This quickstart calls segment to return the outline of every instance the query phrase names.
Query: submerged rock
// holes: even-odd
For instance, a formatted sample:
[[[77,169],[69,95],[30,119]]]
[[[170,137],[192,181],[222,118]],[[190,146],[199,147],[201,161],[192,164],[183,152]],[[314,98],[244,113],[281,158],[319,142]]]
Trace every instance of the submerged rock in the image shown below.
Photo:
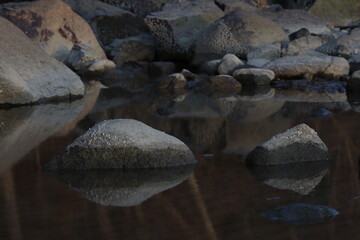
[[[249,166],[248,168],[251,173],[256,177],[256,179],[268,185],[278,189],[285,190],[290,190],[298,193],[304,195],[308,195],[321,181],[328,171],[328,161],[321,161],[317,162],[311,162],[292,164],[288,164],[276,166]]]
[[[51,170],[71,169],[75,170],[102,169],[135,168],[147,168],[170,167],[193,164],[196,163],[195,157],[187,146],[175,137],[166,134],[150,127],[136,120],[121,119],[115,120],[108,120],[97,124],[83,135],[77,139],[70,145],[65,148],[60,154],[45,166],[46,169]]]
[[[0,46],[2,46],[0,53],[0,105],[5,104],[27,104],[35,102],[45,99],[68,99],[72,97],[81,96],[84,94],[84,86],[79,77],[63,64],[50,57],[41,49],[36,46],[21,30],[4,18],[0,17]]]
[[[262,215],[267,218],[274,221],[278,221],[282,222],[296,225],[311,224],[321,223],[331,219],[340,213],[332,208],[325,206],[298,203],[296,204],[292,204],[284,206],[281,206],[265,212]]]
[[[292,163],[305,162],[318,161],[327,160],[327,156],[328,148],[319,137],[315,131],[305,124],[301,124],[289,129],[285,132],[277,135],[255,148],[246,158],[246,164],[251,165],[276,165]]]
[[[60,171],[54,173],[55,177],[69,186],[81,194],[82,196],[91,201],[106,206],[114,206],[123,207],[136,206],[140,204],[153,196],[176,186],[183,182],[190,176],[194,169],[194,166],[186,166],[182,167],[162,169],[149,169],[127,170],[111,170],[105,171],[101,170],[81,171]]]

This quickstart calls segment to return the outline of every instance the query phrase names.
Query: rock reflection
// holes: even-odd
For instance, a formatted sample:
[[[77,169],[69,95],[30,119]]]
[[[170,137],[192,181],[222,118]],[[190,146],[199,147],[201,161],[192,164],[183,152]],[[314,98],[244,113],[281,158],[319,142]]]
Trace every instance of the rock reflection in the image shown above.
[[[153,196],[178,185],[187,179],[192,173],[194,169],[194,166],[186,166],[182,167],[157,169],[119,170],[111,170],[71,171],[66,171],[54,172],[55,177],[66,184],[71,188],[77,191],[85,198],[93,202],[106,206],[116,206],[123,207],[136,206],[140,204]]]
[[[249,171],[254,175],[256,179],[268,185],[278,189],[285,190],[290,190],[298,193],[304,195],[308,195],[321,181],[324,177],[328,171],[328,161],[322,161],[318,162],[311,162],[294,164],[290,164],[274,166],[248,166]]]

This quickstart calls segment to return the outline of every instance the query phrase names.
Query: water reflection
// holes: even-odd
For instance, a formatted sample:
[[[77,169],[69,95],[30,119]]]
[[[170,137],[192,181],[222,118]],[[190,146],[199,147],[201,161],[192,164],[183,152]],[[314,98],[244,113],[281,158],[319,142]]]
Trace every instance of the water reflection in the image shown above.
[[[187,166],[185,167],[181,167],[161,169],[118,170],[110,170],[70,171],[61,171],[52,173],[59,179],[73,189],[74,189],[87,199],[96,203],[106,206],[113,206],[126,207],[139,205],[146,200],[159,193],[165,191],[178,185],[184,181],[190,176],[194,169],[194,166]]]
[[[304,195],[308,195],[321,181],[324,177],[328,171],[328,161],[321,161],[319,162],[311,162],[294,164],[290,164],[275,166],[248,166],[249,171],[255,176],[257,180],[275,188],[285,190],[290,190],[298,193]]]

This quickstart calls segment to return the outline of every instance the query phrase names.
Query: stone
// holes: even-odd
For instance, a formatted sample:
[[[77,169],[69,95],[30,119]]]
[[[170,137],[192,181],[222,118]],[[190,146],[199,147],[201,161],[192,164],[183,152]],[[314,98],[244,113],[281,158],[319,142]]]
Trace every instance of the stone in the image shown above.
[[[234,72],[233,71],[244,65],[244,63],[237,57],[233,54],[226,54],[222,59],[219,65],[218,69],[218,73],[221,75],[230,75]]]
[[[68,100],[84,95],[84,85],[78,76],[63,64],[46,54],[43,50],[38,47],[18,28],[13,24],[0,16],[0,46],[3,46],[0,52],[0,105],[8,104],[11,105],[36,103],[41,100],[58,99]]]
[[[292,204],[275,208],[267,211],[262,214],[265,217],[271,220],[296,225],[313,224],[325,222],[335,217],[339,212],[332,208],[325,206],[312,205],[310,204],[296,203],[298,204]]]
[[[260,12],[259,14],[262,16],[270,19],[281,26],[288,34],[291,34],[298,31],[303,28],[305,28],[312,34],[320,35],[325,34],[331,33],[331,30],[334,28],[331,23],[325,20],[313,15],[308,12],[304,10],[294,9],[286,9],[279,11],[275,11],[268,9]]]
[[[121,65],[128,62],[147,61],[152,61],[155,57],[155,46],[152,36],[147,34],[140,35],[123,39],[117,39],[112,42],[109,47],[111,51],[110,55],[113,57],[113,61],[117,64]]]
[[[165,4],[161,11],[151,13],[151,14],[146,17],[145,21],[150,29],[155,41],[158,54],[160,59],[165,60],[188,60],[190,56],[190,48],[200,33],[213,22],[222,17],[224,14],[213,2],[203,1],[194,1],[192,2],[187,2],[171,3]]]
[[[1,15],[16,25],[32,40],[42,48],[51,56],[62,62],[66,60],[72,49],[75,44],[83,44],[92,48],[97,55],[97,60],[106,59],[106,55],[99,44],[91,28],[86,21],[74,12],[73,12],[71,8],[60,0],[37,0],[39,1],[31,2],[9,3],[4,5],[1,11]]]
[[[299,52],[303,52],[309,50],[314,50],[320,47],[329,41],[329,40],[330,39],[319,36],[305,36],[291,41],[283,51],[285,56],[289,56],[298,54]]]
[[[271,60],[258,58],[253,58],[255,59],[252,59],[248,61],[247,60],[247,65],[252,67],[261,68],[268,63],[272,61]]]
[[[234,78],[232,76],[226,75],[218,75],[210,77],[208,84],[205,86],[212,89],[228,89],[241,88],[241,84]]]
[[[350,71],[351,73],[356,71],[360,70],[360,53],[356,53],[358,54],[355,54],[349,59],[348,60],[350,67]]]
[[[305,76],[303,75],[307,74],[329,78],[336,78],[349,75],[349,65],[346,59],[338,57],[331,57],[299,56],[287,56],[273,61],[265,65],[264,68],[272,70],[275,74],[277,78],[291,78]]]
[[[316,50],[325,54],[331,55],[334,56],[340,56],[346,58],[350,58],[354,55],[358,53],[360,53],[360,28],[355,28],[348,34],[341,36],[338,38],[328,42],[316,49]]]
[[[347,90],[350,92],[359,92],[360,90],[360,70],[353,72],[350,79],[347,83]]]
[[[292,164],[287,164],[275,166],[248,166],[249,171],[254,175],[257,180],[265,184],[277,189],[284,190],[289,190],[298,193],[302,195],[306,195],[310,194],[326,175],[328,171],[328,161],[320,161],[316,162],[311,162]]]
[[[298,30],[299,31],[294,32],[289,35],[289,40],[292,41],[303,37],[307,37],[311,35],[310,31],[309,30],[305,28],[302,28]]]
[[[182,166],[182,167],[159,169],[141,169],[121,171],[122,170],[111,170],[103,171],[99,170],[81,171],[66,171],[54,172],[53,175],[62,182],[79,193],[85,198],[103,206],[109,206],[124,207],[137,206],[154,196],[164,191],[172,188],[178,185],[184,181],[190,176],[194,169],[194,166]]]
[[[187,81],[185,77],[180,73],[175,73],[173,74],[172,74],[163,78],[160,82],[158,86],[158,88],[168,88],[172,89],[185,88],[187,85]]]
[[[151,77],[160,77],[172,74],[173,73],[176,71],[176,65],[172,62],[161,62],[158,61],[150,63],[149,68],[149,73]]]
[[[328,147],[327,147],[320,138],[315,131],[305,124],[300,124],[283,132],[273,137],[269,140],[256,147],[246,158],[246,164],[251,165],[275,165],[295,163],[327,160]]]
[[[257,59],[261,59],[274,60],[281,57],[281,45],[279,44],[267,44],[256,49],[248,54],[247,55],[247,60]]]
[[[205,62],[199,66],[198,71],[199,73],[203,73],[209,75],[216,75],[218,73],[218,69],[220,64],[222,60],[223,59],[215,59],[217,60],[213,60]]]
[[[242,68],[244,69],[240,69],[236,70],[233,74],[233,77],[239,81],[242,85],[269,85],[274,78],[275,78],[275,74],[273,71],[265,69],[253,68]]]
[[[87,71],[89,73],[95,74],[99,74],[116,68],[116,66],[114,62],[109,60],[96,60],[88,66]]]
[[[360,2],[357,0],[344,0],[340,1],[334,0],[317,0],[313,6],[308,10],[313,14],[327,20],[332,23],[336,26],[348,26],[355,22],[360,20],[359,12],[358,10],[360,7]]]
[[[253,12],[257,11],[257,7],[252,4],[251,3],[246,1],[230,0],[216,0],[215,3],[227,14],[231,13],[231,12],[239,10],[249,12]]]
[[[192,65],[199,65],[204,62],[216,59],[222,58],[225,54],[230,53],[234,54],[240,58],[245,59],[248,53],[261,46],[268,44],[285,41],[289,38],[279,25],[268,19],[254,14],[238,11],[236,11],[227,15],[213,23],[199,35],[193,47],[193,54]]]
[[[195,164],[196,160],[190,149],[182,142],[176,138],[152,128],[139,121],[128,119],[118,119],[114,120],[107,120],[97,124],[67,147],[54,159],[44,166],[46,170],[79,170],[102,169],[120,169],[151,168],[172,167]]]

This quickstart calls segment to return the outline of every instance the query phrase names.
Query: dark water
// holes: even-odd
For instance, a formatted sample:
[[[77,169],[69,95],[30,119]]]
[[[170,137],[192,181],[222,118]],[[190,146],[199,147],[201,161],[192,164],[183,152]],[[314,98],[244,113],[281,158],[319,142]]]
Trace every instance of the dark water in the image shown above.
[[[98,90],[94,88],[85,99],[69,104],[34,106],[0,111],[0,239],[173,239],[358,239],[360,232],[360,193],[359,176],[360,136],[360,113],[355,112],[347,101],[345,94],[320,94],[281,90],[261,91],[234,96],[212,94],[127,93],[117,89]],[[178,137],[192,149],[199,162],[195,167],[168,170],[118,171],[71,174],[62,173],[54,174],[42,171],[42,166],[67,145],[97,122],[115,118],[131,118],[140,120],[153,127]],[[304,121],[315,129],[329,148],[329,163],[301,166],[295,169],[247,169],[243,162],[249,151],[272,136]],[[335,209],[341,214],[322,223],[303,225],[294,225],[272,221],[263,217],[262,213],[270,209],[293,203],[303,203],[327,206]]]

